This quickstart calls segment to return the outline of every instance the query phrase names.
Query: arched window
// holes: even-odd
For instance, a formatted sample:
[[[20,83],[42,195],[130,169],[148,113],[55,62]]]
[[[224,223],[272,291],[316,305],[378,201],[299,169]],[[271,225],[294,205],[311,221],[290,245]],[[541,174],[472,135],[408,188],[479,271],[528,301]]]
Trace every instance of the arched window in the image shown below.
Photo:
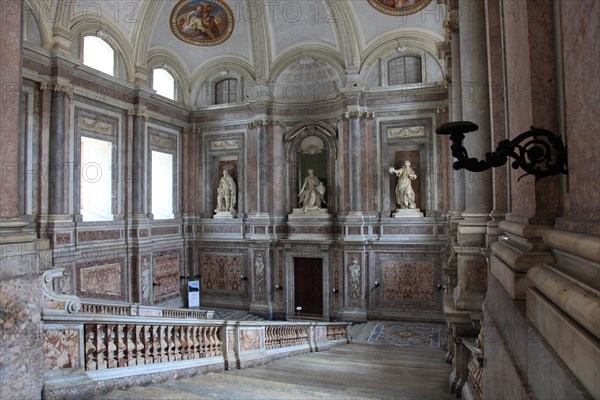
[[[162,68],[154,68],[152,76],[152,88],[160,95],[175,101],[175,79],[166,69]]]
[[[390,60],[388,63],[388,84],[391,85],[407,84],[412,83],[418,83],[422,82],[421,57],[415,56],[403,56]]]
[[[83,64],[100,71],[112,76],[115,76],[115,53],[112,47],[106,42],[100,38],[95,36],[85,36],[83,39]]]
[[[238,86],[237,79],[233,78],[229,78],[220,81],[216,83],[215,88],[215,104],[222,104],[236,102],[238,97],[237,90]]]

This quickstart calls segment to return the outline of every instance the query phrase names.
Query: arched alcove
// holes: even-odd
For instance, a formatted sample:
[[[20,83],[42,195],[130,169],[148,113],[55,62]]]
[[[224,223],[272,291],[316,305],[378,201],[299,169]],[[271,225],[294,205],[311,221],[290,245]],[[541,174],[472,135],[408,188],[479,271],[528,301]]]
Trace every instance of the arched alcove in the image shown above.
[[[327,209],[329,213],[334,213],[336,209],[336,187],[334,166],[337,155],[337,147],[336,143],[337,135],[335,129],[325,122],[307,122],[291,127],[285,136],[286,156],[289,161],[287,173],[288,190],[289,196],[288,201],[289,207],[288,211],[292,212],[292,208],[299,208],[299,194],[304,180],[310,168],[326,188],[324,196],[325,203],[321,206]]]

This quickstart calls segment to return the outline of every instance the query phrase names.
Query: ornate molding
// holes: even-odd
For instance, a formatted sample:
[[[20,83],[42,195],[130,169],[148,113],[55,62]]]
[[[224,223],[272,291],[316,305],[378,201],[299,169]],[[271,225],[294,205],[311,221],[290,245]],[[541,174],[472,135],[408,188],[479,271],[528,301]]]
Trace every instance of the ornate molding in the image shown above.
[[[78,121],[78,126],[83,129],[101,134],[113,136],[113,125],[96,119],[81,117]]]
[[[283,124],[282,122],[275,120],[260,120],[260,119],[251,122],[247,124],[247,129],[252,129],[257,128],[263,126],[275,126],[277,125],[282,126]]]

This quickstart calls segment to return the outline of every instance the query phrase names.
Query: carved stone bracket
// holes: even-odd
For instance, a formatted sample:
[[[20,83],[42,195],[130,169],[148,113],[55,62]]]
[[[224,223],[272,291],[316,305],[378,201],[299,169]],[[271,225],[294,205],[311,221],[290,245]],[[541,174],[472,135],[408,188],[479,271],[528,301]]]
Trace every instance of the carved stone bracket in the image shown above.
[[[81,300],[78,296],[60,294],[55,292],[53,286],[53,280],[57,278],[62,278],[64,275],[64,268],[58,268],[56,269],[50,270],[43,273],[43,281],[44,285],[43,287],[44,301],[43,306],[44,310],[44,314],[65,314],[78,313],[81,309]]]
[[[338,118],[340,119],[352,119],[356,118],[365,119],[373,119],[376,113],[372,112],[351,111],[347,111]]]

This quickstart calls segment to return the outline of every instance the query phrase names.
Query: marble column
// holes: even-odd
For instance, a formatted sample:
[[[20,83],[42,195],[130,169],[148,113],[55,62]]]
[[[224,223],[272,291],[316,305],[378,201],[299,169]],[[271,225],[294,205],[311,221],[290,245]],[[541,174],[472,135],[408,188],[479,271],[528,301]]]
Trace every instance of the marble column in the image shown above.
[[[269,190],[270,172],[269,151],[266,122],[261,122],[257,128],[257,149],[258,157],[257,161],[258,167],[257,185],[258,205],[258,214],[269,213]]]
[[[146,196],[145,192],[146,182],[146,156],[147,147],[145,129],[147,114],[141,110],[129,111],[133,118],[132,162],[132,187],[132,214],[138,216],[142,216],[146,214]]]
[[[352,112],[349,116],[349,141],[350,157],[349,161],[350,171],[350,185],[349,189],[350,195],[350,213],[361,213],[361,193],[362,189],[361,180],[361,135],[360,113],[356,112]]]
[[[47,178],[49,182],[48,205],[49,215],[55,215],[64,214],[64,197],[65,185],[64,178],[65,156],[65,93],[58,85],[52,84],[51,97],[50,131],[49,140],[49,162]]]
[[[459,2],[459,24],[460,66],[462,94],[462,106],[463,120],[474,122],[480,129],[466,138],[464,144],[470,157],[484,158],[486,153],[491,150],[489,100],[487,58],[486,29],[484,2],[477,0],[465,0]],[[481,250],[486,244],[487,223],[492,206],[492,187],[491,170],[479,173],[465,172],[464,190],[465,194],[465,208],[462,221],[458,225],[456,253],[458,262],[457,285],[453,292],[456,310],[479,311],[485,294],[487,271],[487,262]]]
[[[488,70],[490,85],[490,119],[491,123],[490,132],[492,145],[495,149],[500,142],[508,138],[505,122],[506,115],[505,108],[504,83],[504,67],[502,51],[503,47],[501,32],[500,0],[486,0],[485,4],[488,60]],[[509,164],[493,169],[493,207],[490,215],[491,219],[488,223],[487,236],[487,244],[497,241],[498,236],[501,232],[498,226],[501,221],[503,221],[508,210],[508,184],[507,180]]]
[[[276,217],[284,217],[287,213],[288,209],[288,205],[286,202],[286,171],[288,166],[288,162],[286,158],[283,138],[285,131],[279,123],[274,123],[271,127],[272,149],[273,163],[271,187],[273,191],[273,205],[272,210]]]

